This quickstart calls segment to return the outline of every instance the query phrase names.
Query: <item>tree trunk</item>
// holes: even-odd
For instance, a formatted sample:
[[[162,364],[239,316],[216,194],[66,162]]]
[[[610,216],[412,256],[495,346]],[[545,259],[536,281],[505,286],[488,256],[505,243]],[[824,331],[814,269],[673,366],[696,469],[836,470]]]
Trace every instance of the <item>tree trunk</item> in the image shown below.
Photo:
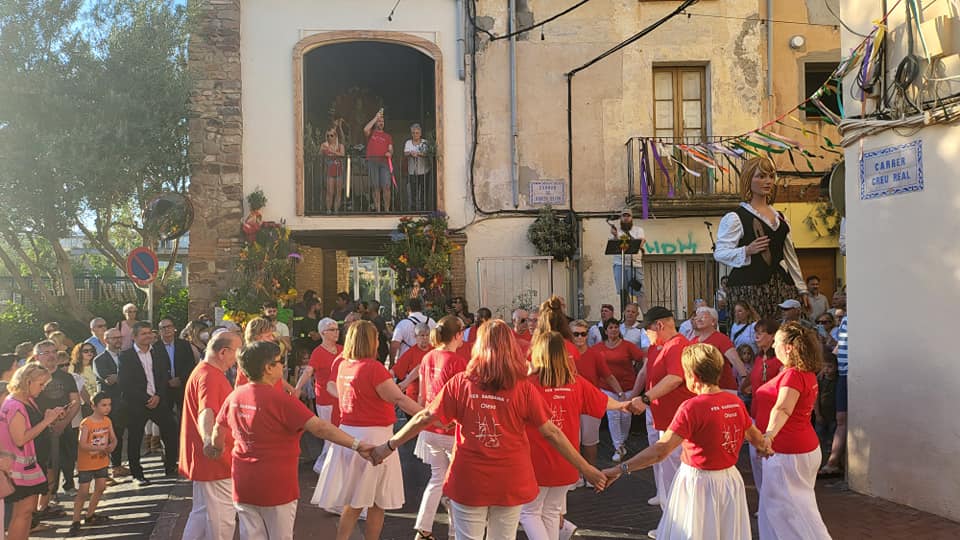
[[[72,263],[69,255],[62,247],[57,239],[48,238],[56,257],[57,266],[63,285],[63,307],[72,318],[81,322],[89,322],[93,317],[92,313],[84,306],[80,304],[72,271]]]

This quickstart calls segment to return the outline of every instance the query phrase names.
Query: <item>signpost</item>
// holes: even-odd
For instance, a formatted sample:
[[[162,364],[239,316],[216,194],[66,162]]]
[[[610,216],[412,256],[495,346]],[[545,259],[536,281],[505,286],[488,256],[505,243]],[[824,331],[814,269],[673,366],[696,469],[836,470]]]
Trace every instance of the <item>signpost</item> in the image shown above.
[[[153,284],[159,272],[159,261],[154,251],[146,247],[137,247],[128,254],[126,262],[126,268],[128,277],[138,286],[147,288],[147,311],[148,315],[147,320],[152,322],[153,316],[153,293],[154,289]]]

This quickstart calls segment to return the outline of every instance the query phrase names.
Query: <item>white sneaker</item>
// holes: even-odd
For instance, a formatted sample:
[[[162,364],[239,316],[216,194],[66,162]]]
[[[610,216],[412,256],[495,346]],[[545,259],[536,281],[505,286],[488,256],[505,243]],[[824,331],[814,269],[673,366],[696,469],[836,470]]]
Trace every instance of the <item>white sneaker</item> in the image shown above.
[[[657,530],[656,529],[648,531],[647,536],[648,538],[653,539],[655,540],[657,537]]]
[[[613,454],[611,458],[613,462],[617,463],[621,461],[622,457],[619,450],[616,450]]]
[[[574,536],[577,530],[577,526],[564,518],[559,533],[559,540],[569,540],[573,536]]]
[[[660,500],[658,495],[655,495],[655,496],[649,499],[648,498],[647,504],[651,506],[659,506],[660,504]]]

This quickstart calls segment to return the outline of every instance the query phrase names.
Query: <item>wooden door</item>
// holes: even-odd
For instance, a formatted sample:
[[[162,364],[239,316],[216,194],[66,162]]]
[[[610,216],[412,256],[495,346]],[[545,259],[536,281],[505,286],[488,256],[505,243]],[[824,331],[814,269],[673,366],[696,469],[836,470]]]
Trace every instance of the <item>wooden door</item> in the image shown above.
[[[820,277],[820,292],[830,300],[837,287],[837,280],[836,259],[838,250],[831,248],[819,248],[817,249],[798,249],[797,252],[801,270],[804,280],[813,275]]]

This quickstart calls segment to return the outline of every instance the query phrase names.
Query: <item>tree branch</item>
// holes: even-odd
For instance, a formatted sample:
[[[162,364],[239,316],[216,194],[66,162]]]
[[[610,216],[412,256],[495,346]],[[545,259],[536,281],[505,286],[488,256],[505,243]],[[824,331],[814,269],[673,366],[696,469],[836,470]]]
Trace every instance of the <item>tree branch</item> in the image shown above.
[[[125,259],[113,245],[103,239],[101,235],[102,230],[95,233],[87,228],[77,216],[75,223],[88,240],[117,267],[122,270],[125,270]]]
[[[28,298],[34,305],[39,306],[46,305],[40,294],[35,290],[31,288],[21,275],[19,266],[10,257],[2,247],[0,247],[0,259],[18,286],[20,294]]]
[[[53,303],[50,297],[50,291],[44,284],[41,275],[42,271],[23,249],[19,239],[15,233],[10,228],[8,223],[4,223],[2,234],[4,238],[9,246],[28,269],[36,286],[36,291],[40,296],[43,304],[52,305]],[[16,275],[21,275],[19,266],[14,273]]]

